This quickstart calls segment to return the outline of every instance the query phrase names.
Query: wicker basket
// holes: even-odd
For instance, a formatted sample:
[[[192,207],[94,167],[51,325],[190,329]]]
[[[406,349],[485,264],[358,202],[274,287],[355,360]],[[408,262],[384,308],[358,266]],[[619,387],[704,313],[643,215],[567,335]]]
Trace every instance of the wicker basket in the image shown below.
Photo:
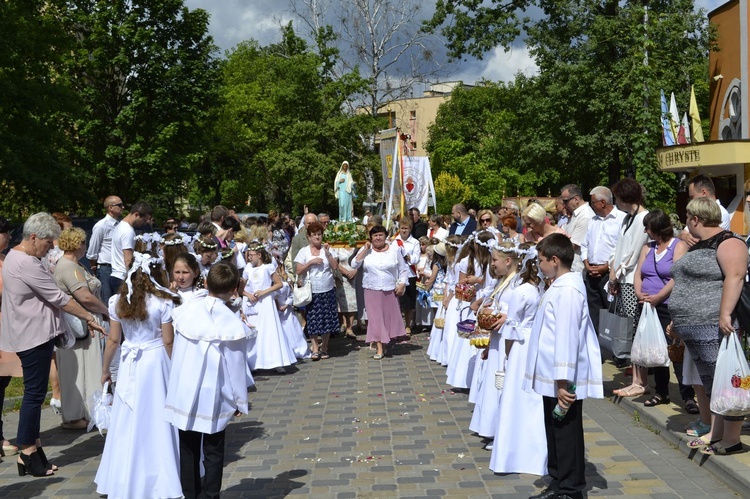
[[[476,327],[474,333],[470,338],[470,344],[477,348],[484,348],[489,346],[490,340],[490,331],[485,330],[480,327]]]
[[[487,330],[491,330],[493,326],[502,315],[499,313],[488,314],[486,313],[480,313],[477,317],[477,322],[479,326],[483,329]]]
[[[474,332],[476,325],[476,320],[466,319],[464,320],[460,320],[457,324],[457,333],[459,337],[469,339]],[[463,312],[470,309],[467,307],[461,311],[459,319],[463,316]]]
[[[476,295],[476,288],[474,285],[464,282],[456,285],[455,290],[455,295],[458,300],[463,301],[471,302]]]
[[[439,329],[443,329],[445,325],[445,311],[443,310],[441,314],[437,317],[434,320],[434,326],[438,328]]]

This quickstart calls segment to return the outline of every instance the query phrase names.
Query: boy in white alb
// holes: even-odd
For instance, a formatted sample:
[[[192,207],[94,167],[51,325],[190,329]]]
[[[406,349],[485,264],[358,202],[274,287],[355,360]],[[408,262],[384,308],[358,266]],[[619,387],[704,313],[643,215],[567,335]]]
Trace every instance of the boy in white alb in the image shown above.
[[[548,487],[529,499],[549,499],[582,498],[585,485],[585,449],[582,419],[582,403],[584,398],[603,398],[601,360],[598,340],[589,316],[585,288],[580,273],[570,271],[575,255],[573,244],[564,234],[549,234],[537,246],[540,271],[553,282],[543,297],[535,316],[530,339],[523,390],[543,395],[544,418],[548,455],[548,471],[552,479]],[[553,417],[557,405],[563,410]]]
[[[171,370],[165,409],[165,420],[179,429],[180,451],[180,479],[184,496],[189,499],[197,497],[219,497],[224,463],[225,429],[232,418],[248,412],[247,388],[246,335],[244,324],[226,305],[239,284],[239,271],[232,263],[220,262],[211,267],[206,280],[208,296],[194,297],[189,306],[179,307],[173,311],[173,324],[175,331]],[[205,474],[202,481],[200,475],[201,450],[204,456]]]

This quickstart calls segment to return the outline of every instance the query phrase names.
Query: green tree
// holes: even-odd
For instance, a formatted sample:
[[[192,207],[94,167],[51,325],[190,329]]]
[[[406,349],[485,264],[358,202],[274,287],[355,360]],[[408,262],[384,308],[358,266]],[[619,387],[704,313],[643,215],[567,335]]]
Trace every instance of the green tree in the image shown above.
[[[437,213],[450,213],[454,204],[465,203],[471,198],[471,188],[463,183],[457,175],[443,171],[436,176],[435,183],[435,188],[437,200]]]
[[[266,211],[270,209],[300,212],[305,204],[315,211],[326,210],[335,215],[337,210],[333,192],[333,179],[342,160],[350,161],[357,184],[363,186],[363,167],[377,165],[377,160],[361,138],[374,128],[373,118],[364,114],[347,114],[344,110],[345,102],[366,89],[367,82],[355,71],[334,79],[330,71],[330,57],[335,57],[335,51],[322,55],[314,53],[301,38],[297,37],[290,24],[282,29],[282,42],[265,47],[252,40],[240,44],[228,54],[224,67],[220,109],[214,121],[213,144],[198,176],[201,193],[209,199],[222,201],[229,205],[239,205],[251,196],[253,210]]]
[[[86,173],[86,184],[98,198],[117,193],[128,203],[143,197],[164,210],[174,212],[177,200],[188,195],[188,181],[202,158],[205,136],[204,131],[209,110],[215,101],[219,75],[214,43],[208,33],[208,14],[203,9],[189,10],[182,0],[78,0],[71,3],[65,17],[66,28],[77,38],[76,48],[66,57],[68,78],[85,103],[85,113],[76,124],[74,140],[79,153],[79,168]]]
[[[0,198],[0,211],[5,215],[20,219],[34,211],[70,205],[74,199],[86,197],[78,172],[72,167],[73,151],[69,142],[71,119],[79,109],[76,95],[60,76],[61,55],[72,48],[74,40],[62,28],[60,21],[64,1],[18,0],[0,1],[0,113],[0,182],[3,194]]]
[[[659,96],[660,89],[675,92],[681,102],[687,105],[691,83],[696,85],[696,91],[705,112],[707,99],[707,54],[712,44],[704,11],[694,11],[693,0],[638,1],[590,0],[579,2],[551,2],[546,0],[494,1],[480,4],[472,0],[438,0],[435,17],[425,26],[430,30],[440,29],[449,38],[449,48],[454,58],[469,54],[479,57],[499,44],[507,47],[523,33],[539,68],[539,75],[532,78],[517,78],[516,85],[525,89],[516,102],[516,115],[520,118],[515,131],[526,136],[528,156],[517,155],[519,161],[553,165],[561,172],[560,182],[575,181],[588,188],[598,183],[612,183],[624,175],[635,176],[648,190],[650,200],[669,201],[674,197],[674,176],[659,171],[653,154],[661,139]],[[542,10],[543,15],[536,21],[521,17],[523,11],[532,6]],[[680,63],[675,63],[675,54],[679,54]]]

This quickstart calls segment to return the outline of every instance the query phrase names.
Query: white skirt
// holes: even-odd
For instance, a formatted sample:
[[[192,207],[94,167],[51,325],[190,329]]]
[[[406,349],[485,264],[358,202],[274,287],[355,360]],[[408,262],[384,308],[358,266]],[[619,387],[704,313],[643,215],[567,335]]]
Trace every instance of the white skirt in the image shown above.
[[[437,328],[433,323],[430,335],[430,339],[427,351],[427,354],[431,361],[439,361],[444,329],[442,328]],[[436,317],[441,317],[443,310],[442,302],[437,309]]]
[[[484,350],[483,348],[476,348],[476,354],[474,360],[472,361],[474,366],[471,378],[471,384],[469,390],[468,402],[472,404],[476,404],[483,388],[484,375],[486,370],[487,362],[481,359],[482,354]]]
[[[293,311],[293,308],[290,304],[287,309],[279,312],[279,317],[282,330],[293,350],[297,359],[309,359],[312,355],[308,344],[304,336],[304,333],[300,323]]]
[[[257,328],[257,337],[248,339],[248,364],[251,370],[268,369],[293,365],[298,360],[294,351],[282,329],[277,309],[272,296],[267,294],[254,305],[259,314],[247,316],[247,321]]]
[[[453,347],[453,343],[458,339],[456,326],[459,320],[459,310],[456,309],[459,304],[468,305],[453,297],[449,302],[445,315],[445,326],[443,330],[442,351],[438,361],[443,365],[447,366],[449,362]]]

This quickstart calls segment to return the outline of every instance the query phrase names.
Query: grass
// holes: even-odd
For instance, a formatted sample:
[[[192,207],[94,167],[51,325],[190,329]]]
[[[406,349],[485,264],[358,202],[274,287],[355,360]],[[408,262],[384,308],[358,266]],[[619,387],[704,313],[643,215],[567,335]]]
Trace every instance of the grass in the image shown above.
[[[5,391],[5,399],[18,398],[11,405],[7,405],[7,409],[3,410],[3,413],[20,410],[21,400],[19,399],[23,396],[24,388],[22,378],[13,377]],[[46,405],[49,401],[49,396],[44,400]],[[48,385],[48,391],[52,389]]]

